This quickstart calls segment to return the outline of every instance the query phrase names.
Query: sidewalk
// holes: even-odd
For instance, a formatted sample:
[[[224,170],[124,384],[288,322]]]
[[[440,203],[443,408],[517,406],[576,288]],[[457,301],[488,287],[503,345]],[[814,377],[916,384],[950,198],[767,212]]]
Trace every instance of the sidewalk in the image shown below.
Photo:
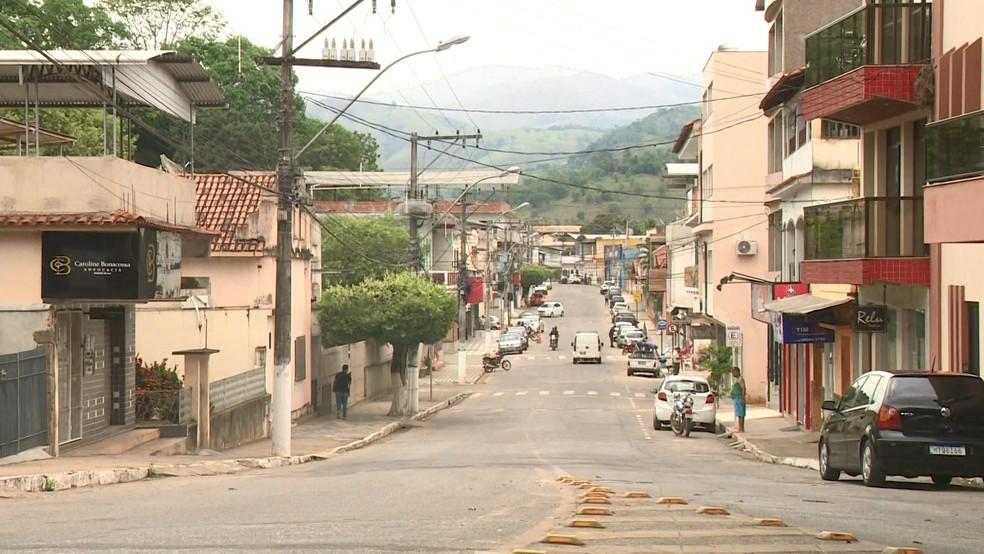
[[[749,452],[757,459],[764,462],[818,470],[817,453],[819,433],[804,431],[794,422],[786,418],[779,412],[763,406],[749,406],[746,413],[745,433],[737,433],[733,407],[729,399],[723,397],[717,412],[717,423],[719,428],[732,435],[736,442],[735,446]]]
[[[434,385],[441,384],[458,384],[458,351],[459,346],[466,352],[466,367],[465,384],[473,384],[479,381],[484,373],[482,366],[482,357],[486,352],[486,346],[484,332],[479,332],[468,340],[457,343],[445,343],[442,358],[442,364],[434,369],[433,376]],[[421,382],[421,390],[424,391],[428,389],[430,377],[422,377]],[[495,339],[499,332],[492,330],[491,348],[495,350]]]
[[[435,385],[432,401],[426,383],[422,381],[420,395],[420,412],[409,420],[386,416],[390,403],[389,397],[360,403],[350,408],[347,420],[337,419],[334,414],[307,418],[292,427],[292,457],[276,457],[271,455],[273,441],[266,439],[223,452],[205,451],[197,455],[152,455],[155,448],[153,442],[123,454],[90,456],[74,455],[69,451],[60,457],[0,466],[0,498],[31,492],[38,492],[127,482],[156,477],[229,474],[259,468],[281,467],[326,459],[347,451],[365,447],[399,430],[412,428],[415,421],[420,421],[467,398],[473,388],[453,385]]]

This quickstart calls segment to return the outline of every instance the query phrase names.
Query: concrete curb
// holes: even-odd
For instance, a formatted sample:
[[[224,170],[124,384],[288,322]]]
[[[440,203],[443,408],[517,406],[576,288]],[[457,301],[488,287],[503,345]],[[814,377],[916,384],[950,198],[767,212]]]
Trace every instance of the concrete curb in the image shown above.
[[[811,458],[789,457],[784,457],[776,456],[764,451],[742,435],[734,431],[726,425],[721,420],[717,420],[717,425],[719,432],[727,434],[737,442],[736,447],[748,452],[758,460],[767,463],[783,465],[805,469],[819,471],[819,465],[818,460]]]
[[[364,448],[402,429],[409,429],[408,421],[424,421],[440,411],[453,407],[469,397],[471,393],[460,393],[407,419],[390,423],[362,438],[330,450],[311,454],[283,457],[275,456],[226,460],[214,460],[185,464],[151,464],[91,471],[74,471],[0,478],[0,491],[11,491],[24,493],[49,492],[78,488],[124,483],[159,477],[203,476],[232,474],[255,469],[266,469],[290,466],[325,460],[343,453]]]

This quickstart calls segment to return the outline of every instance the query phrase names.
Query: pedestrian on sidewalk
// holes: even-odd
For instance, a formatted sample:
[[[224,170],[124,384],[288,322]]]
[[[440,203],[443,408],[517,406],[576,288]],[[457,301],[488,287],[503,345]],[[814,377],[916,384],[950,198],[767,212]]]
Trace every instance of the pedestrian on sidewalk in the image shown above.
[[[743,433],[746,414],[746,387],[744,378],[742,377],[740,368],[736,366],[732,368],[733,384],[730,391],[730,395],[733,405],[739,433]]]
[[[340,373],[335,374],[333,384],[333,390],[335,394],[336,404],[336,418],[343,419],[347,419],[347,407],[350,391],[352,379],[348,365],[344,364]]]

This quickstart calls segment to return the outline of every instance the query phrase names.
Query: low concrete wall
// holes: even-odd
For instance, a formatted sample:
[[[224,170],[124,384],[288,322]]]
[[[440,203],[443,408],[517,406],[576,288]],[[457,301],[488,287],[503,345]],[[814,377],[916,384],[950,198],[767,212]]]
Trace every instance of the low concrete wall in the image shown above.
[[[270,395],[264,395],[238,405],[225,411],[211,414],[211,449],[225,450],[265,438],[269,435],[269,415]]]
[[[319,411],[331,412],[333,403],[331,388],[335,374],[340,372],[343,364],[348,364],[352,375],[352,384],[349,405],[388,393],[390,389],[389,363],[392,358],[392,348],[388,345],[380,345],[370,341],[363,341],[353,344],[320,349],[320,362],[317,366],[318,398]]]

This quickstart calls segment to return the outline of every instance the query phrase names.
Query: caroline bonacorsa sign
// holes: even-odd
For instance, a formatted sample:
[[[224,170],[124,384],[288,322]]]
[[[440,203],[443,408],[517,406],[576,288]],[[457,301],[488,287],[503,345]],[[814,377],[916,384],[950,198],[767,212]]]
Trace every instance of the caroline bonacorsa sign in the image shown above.
[[[883,332],[886,330],[888,314],[887,307],[882,305],[869,305],[865,306],[856,306],[853,323],[854,330],[862,332]]]

